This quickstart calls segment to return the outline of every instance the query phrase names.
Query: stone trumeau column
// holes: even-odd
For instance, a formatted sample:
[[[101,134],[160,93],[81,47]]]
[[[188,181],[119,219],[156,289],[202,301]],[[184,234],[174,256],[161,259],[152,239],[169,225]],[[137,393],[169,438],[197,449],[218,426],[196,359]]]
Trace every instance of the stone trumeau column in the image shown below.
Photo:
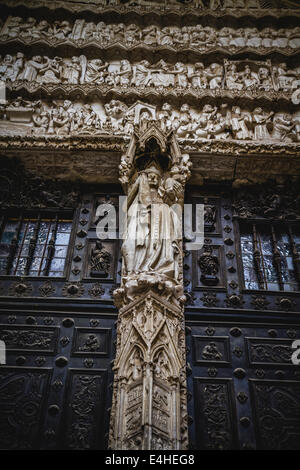
[[[138,124],[135,128],[126,153],[122,158],[120,166],[120,180],[127,196],[127,235],[122,244],[122,284],[114,293],[115,303],[119,310],[116,357],[114,363],[114,381],[109,444],[110,449],[144,450],[155,449],[187,449],[188,443],[186,394],[186,368],[184,322],[184,304],[182,262],[182,209],[185,183],[190,174],[189,156],[181,153],[174,134],[161,129],[160,124],[151,120],[147,109],[138,109]]]

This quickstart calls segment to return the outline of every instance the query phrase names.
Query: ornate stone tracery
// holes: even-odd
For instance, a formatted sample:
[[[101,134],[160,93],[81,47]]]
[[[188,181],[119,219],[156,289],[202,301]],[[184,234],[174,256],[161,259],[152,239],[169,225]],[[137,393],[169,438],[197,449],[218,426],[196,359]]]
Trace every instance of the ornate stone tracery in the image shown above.
[[[115,374],[110,439],[110,447],[116,449],[184,449],[187,445],[187,423],[185,369],[185,345],[183,325],[183,307],[184,301],[182,271],[182,225],[181,214],[184,186],[190,172],[189,155],[182,155],[173,132],[165,132],[155,123],[151,108],[140,103],[132,109],[134,129],[127,153],[122,156],[120,167],[120,180],[128,197],[127,222],[127,232],[122,249],[123,261],[121,287],[114,291],[115,302],[119,309],[116,358],[114,364]]]

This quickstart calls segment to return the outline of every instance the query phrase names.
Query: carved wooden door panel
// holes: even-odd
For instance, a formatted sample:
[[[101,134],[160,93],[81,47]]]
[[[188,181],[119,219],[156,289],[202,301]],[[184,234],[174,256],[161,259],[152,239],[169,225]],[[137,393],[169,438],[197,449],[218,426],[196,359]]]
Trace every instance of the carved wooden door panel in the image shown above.
[[[185,277],[186,293],[188,298],[185,313],[188,369],[191,373],[188,377],[190,428],[190,447],[194,449],[260,449],[283,450],[300,448],[300,369],[292,363],[293,341],[300,338],[300,324],[298,314],[299,292],[250,289],[245,283],[240,245],[239,224],[232,209],[232,199],[211,195],[203,196],[195,191],[188,194],[189,203],[205,203],[205,245],[201,250],[187,253],[185,259]],[[293,270],[291,251],[286,248],[289,258],[289,269]],[[248,267],[254,259],[250,249],[247,257]],[[268,259],[271,269],[275,260],[271,254]],[[271,272],[272,279],[277,277]]]
[[[0,448],[8,449],[106,449],[109,427],[109,411],[111,404],[112,364],[115,354],[115,324],[117,316],[112,300],[112,290],[118,282],[118,265],[119,249],[118,240],[103,241],[103,246],[96,246],[95,210],[100,201],[109,199],[108,191],[103,194],[85,194],[80,200],[71,217],[72,230],[69,239],[64,271],[44,276],[30,275],[25,278],[13,275],[1,274],[0,323],[0,339],[5,342],[7,353],[6,364],[0,366]]]
[[[193,395],[190,404],[190,413],[194,417],[190,432],[195,440],[191,444],[194,448],[215,449],[253,448],[274,450],[299,449],[300,435],[300,393],[299,369],[291,363],[292,347],[293,340],[300,335],[299,325],[244,323],[237,323],[189,321],[187,338],[188,358],[192,367],[192,374],[189,378],[189,388]]]
[[[108,429],[108,410],[111,400],[111,389],[109,385],[112,380],[111,362],[113,355],[112,341],[114,337],[114,315],[102,315],[84,312],[27,311],[22,309],[17,311],[5,311],[1,317],[1,335],[7,346],[7,364],[0,367],[1,428],[0,443],[2,449],[105,449]]]

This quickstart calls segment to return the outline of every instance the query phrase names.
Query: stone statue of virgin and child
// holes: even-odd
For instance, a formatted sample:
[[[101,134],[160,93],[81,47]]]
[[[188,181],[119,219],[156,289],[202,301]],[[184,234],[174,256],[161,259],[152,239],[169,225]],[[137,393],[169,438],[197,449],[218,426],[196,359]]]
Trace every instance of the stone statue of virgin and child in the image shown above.
[[[155,285],[162,281],[164,290],[169,286],[171,291],[179,280],[181,271],[180,267],[182,250],[181,244],[182,236],[182,219],[181,215],[183,199],[183,191],[182,176],[177,166],[173,166],[171,170],[165,175],[156,161],[152,160],[145,169],[139,172],[135,181],[129,188],[127,198],[127,235],[122,245],[123,265],[123,281],[130,281],[128,287],[139,287],[133,282],[141,286],[144,282],[144,286]]]

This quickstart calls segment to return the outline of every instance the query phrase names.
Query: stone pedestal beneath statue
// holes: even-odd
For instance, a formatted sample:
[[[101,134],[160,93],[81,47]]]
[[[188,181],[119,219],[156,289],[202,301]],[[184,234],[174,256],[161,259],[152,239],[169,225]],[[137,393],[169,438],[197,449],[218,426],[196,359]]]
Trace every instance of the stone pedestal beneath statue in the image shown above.
[[[143,297],[131,302],[120,310],[119,314],[117,340],[117,354],[114,364],[115,374],[113,396],[113,405],[111,419],[110,446],[115,449],[136,450],[152,450],[157,449],[172,450],[183,449],[187,447],[187,427],[185,361],[185,341],[183,317],[183,308],[177,306],[164,300],[162,296],[150,290]]]

